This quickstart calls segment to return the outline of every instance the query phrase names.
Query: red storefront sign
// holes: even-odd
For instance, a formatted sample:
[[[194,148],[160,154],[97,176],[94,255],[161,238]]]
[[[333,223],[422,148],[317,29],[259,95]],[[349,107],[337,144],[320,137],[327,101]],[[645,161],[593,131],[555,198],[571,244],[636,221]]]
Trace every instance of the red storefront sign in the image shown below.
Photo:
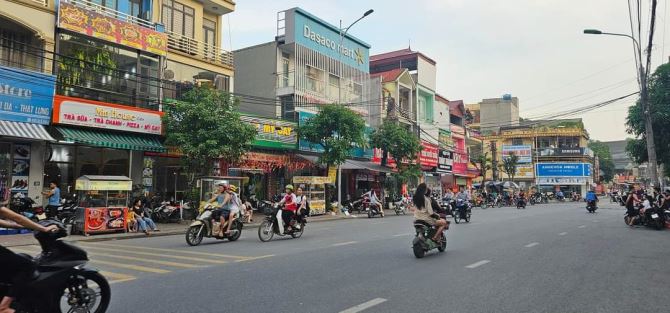
[[[382,149],[377,148],[373,148],[373,155],[372,162],[376,164],[381,164],[382,157],[382,153],[383,153]],[[394,158],[389,154],[387,154],[387,162],[386,166],[390,168],[395,168],[396,164]]]
[[[421,141],[422,149],[419,155],[419,162],[422,167],[432,168],[437,167],[438,161],[438,156],[439,150],[438,146],[433,144]]]
[[[453,155],[454,155],[453,168],[453,173],[456,174],[464,176],[467,175],[468,171],[468,154],[466,153],[456,151]]]

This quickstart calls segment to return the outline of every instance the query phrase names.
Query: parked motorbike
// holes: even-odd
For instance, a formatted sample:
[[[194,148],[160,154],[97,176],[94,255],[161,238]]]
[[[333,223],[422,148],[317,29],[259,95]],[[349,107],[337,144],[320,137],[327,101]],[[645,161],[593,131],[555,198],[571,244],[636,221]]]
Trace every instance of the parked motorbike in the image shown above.
[[[283,236],[290,236],[293,238],[300,238],[304,232],[305,226],[304,221],[300,222],[297,221],[294,215],[291,219],[289,225],[291,226],[291,230],[285,234],[280,228],[277,219],[277,213],[279,210],[279,205],[273,204],[270,210],[267,210],[263,213],[266,215],[264,219],[258,229],[258,234],[259,238],[262,242],[266,242],[271,241],[274,235]],[[295,226],[300,225],[299,229]]]
[[[587,203],[586,208],[589,213],[595,213],[595,212],[597,209],[596,201],[590,200],[592,201],[587,201]]]
[[[180,204],[176,202],[172,201],[162,201],[160,205],[151,209],[151,217],[155,222],[162,223],[174,223],[178,222],[181,218],[180,213]]]
[[[461,199],[457,199],[455,203],[454,215],[454,222],[458,225],[461,221],[470,222],[471,216],[471,208],[469,207],[467,202]]]
[[[110,303],[111,295],[111,289],[105,277],[95,270],[89,269],[84,267],[88,260],[87,253],[79,247],[59,239],[66,237],[67,233],[62,223],[51,220],[40,221],[43,226],[57,225],[59,229],[56,233],[35,233],[35,237],[38,241],[42,249],[42,253],[34,258],[26,254],[18,254],[34,263],[34,268],[26,274],[23,280],[24,286],[16,291],[15,299],[12,304],[12,308],[18,312],[44,313],[61,312],[87,312],[102,313],[106,311]],[[0,284],[0,298],[4,297],[14,286]]]
[[[423,258],[425,255],[425,253],[433,249],[438,249],[439,252],[445,252],[447,245],[446,233],[443,231],[438,242],[431,240],[435,235],[437,231],[437,228],[423,221],[419,220],[414,220],[414,226],[416,233],[415,237],[413,240],[412,246],[413,252],[416,258]],[[444,230],[448,229],[448,225],[446,229]]]
[[[547,204],[549,201],[549,195],[547,193],[543,193],[541,196],[541,202]]]
[[[17,213],[23,215],[32,220],[36,222],[47,219],[43,206],[35,206],[35,201],[29,197],[22,193],[17,193],[12,196],[10,204],[10,209]]]
[[[520,198],[516,200],[516,208],[519,209],[525,209],[526,207],[526,200],[522,198]]]
[[[236,214],[232,219],[232,224],[230,229],[231,233],[228,235],[220,231],[220,224],[218,220],[214,218],[213,213],[216,208],[214,204],[208,203],[203,206],[200,213],[190,225],[186,233],[186,242],[191,246],[196,246],[200,244],[204,237],[211,238],[215,238],[220,240],[227,239],[230,241],[235,241],[240,238],[243,226],[242,218],[240,214]]]
[[[56,214],[56,219],[65,225],[69,225],[73,223],[75,216],[76,209],[78,205],[78,201],[77,195],[73,194],[62,200],[61,203],[57,209]]]
[[[658,230],[662,230],[665,226],[666,218],[666,214],[662,210],[657,207],[653,207],[648,209],[642,215],[640,208],[635,208],[631,210],[627,210],[624,217],[624,222],[628,225],[632,226],[639,225],[646,226]]]

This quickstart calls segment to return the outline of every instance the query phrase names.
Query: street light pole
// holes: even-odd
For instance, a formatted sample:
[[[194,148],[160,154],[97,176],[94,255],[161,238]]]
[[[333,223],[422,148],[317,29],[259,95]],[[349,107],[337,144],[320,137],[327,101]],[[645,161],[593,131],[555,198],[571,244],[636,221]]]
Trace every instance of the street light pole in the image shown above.
[[[352,26],[367,16],[373,13],[374,11],[373,9],[369,9],[359,18],[352,23],[347,27],[343,29],[342,26],[342,20],[340,20],[339,31],[340,38],[339,39],[339,44],[337,48],[338,58],[339,77],[338,82],[338,104],[342,105],[342,85],[343,75],[342,52],[342,48],[344,38]],[[342,206],[342,198],[341,177],[342,179],[341,167],[342,166],[338,165],[337,172],[337,181],[338,205]]]
[[[648,74],[649,68],[646,68],[642,63],[642,56],[641,47],[638,41],[633,36],[625,34],[603,32],[596,29],[585,29],[583,34],[602,35],[607,35],[631,38],[635,46],[636,56],[639,60],[639,64],[637,69],[638,73],[638,79],[640,91],[640,102],[643,110],[645,125],[645,133],[648,158],[650,179],[655,186],[660,186],[660,182],[658,178],[657,164],[657,160],[652,122],[650,108],[648,101]],[[650,50],[646,58],[650,59]]]

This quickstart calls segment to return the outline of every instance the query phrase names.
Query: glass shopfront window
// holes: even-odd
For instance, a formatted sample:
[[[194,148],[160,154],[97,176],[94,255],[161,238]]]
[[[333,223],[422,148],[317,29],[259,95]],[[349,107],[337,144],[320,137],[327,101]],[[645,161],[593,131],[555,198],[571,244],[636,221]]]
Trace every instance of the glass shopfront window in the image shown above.
[[[28,29],[6,18],[0,17],[0,52],[0,65],[31,70],[41,72],[43,69],[43,42],[36,38],[36,34]]]
[[[171,99],[181,100],[184,94],[190,90],[196,85],[207,85],[215,87],[217,90],[226,91],[230,91],[230,77],[225,75],[216,73],[195,67],[168,60],[165,72],[164,90],[164,98]]]
[[[76,178],[85,175],[98,175],[129,176],[129,150],[124,150],[112,149],[93,147],[68,145],[49,145],[47,149],[47,159],[45,167],[44,186],[54,180],[58,182],[61,189],[70,193],[74,192],[74,185]]]
[[[158,56],[141,53],[137,50],[125,49],[113,45],[72,34],[60,33],[59,53],[57,61],[58,80],[57,89],[57,94],[106,102],[122,104],[144,108],[158,110],[160,81],[159,76],[160,64]]]

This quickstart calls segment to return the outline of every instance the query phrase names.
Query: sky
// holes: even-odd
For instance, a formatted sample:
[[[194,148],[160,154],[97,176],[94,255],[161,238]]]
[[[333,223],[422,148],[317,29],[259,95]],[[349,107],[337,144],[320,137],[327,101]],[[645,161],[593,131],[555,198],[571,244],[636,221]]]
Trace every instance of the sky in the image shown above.
[[[430,57],[437,62],[437,92],[451,100],[463,100],[467,103],[475,103],[484,98],[496,98],[508,93],[520,99],[520,117],[529,118],[551,117],[555,113],[590,105],[638,91],[635,63],[631,40],[623,37],[587,35],[582,33],[583,29],[595,28],[614,33],[631,33],[627,0],[417,0],[409,1],[387,0],[300,0],[237,0],[236,11],[224,17],[224,24],[229,30],[224,36],[224,47],[234,50],[274,40],[277,24],[277,12],[297,6],[337,26],[341,18],[346,26],[370,8],[375,12],[351,28],[350,33],[372,45],[371,55],[409,47]],[[628,107],[636,101],[634,96],[589,112],[570,117],[582,117],[592,139],[605,141],[620,140],[631,136],[626,133],[624,125]],[[670,39],[666,49],[664,40],[670,36],[670,30],[666,31],[665,22],[669,12],[665,8],[666,1],[659,1],[652,57],[652,69],[668,60],[670,52]],[[650,0],[642,0],[643,46],[647,43]]]

